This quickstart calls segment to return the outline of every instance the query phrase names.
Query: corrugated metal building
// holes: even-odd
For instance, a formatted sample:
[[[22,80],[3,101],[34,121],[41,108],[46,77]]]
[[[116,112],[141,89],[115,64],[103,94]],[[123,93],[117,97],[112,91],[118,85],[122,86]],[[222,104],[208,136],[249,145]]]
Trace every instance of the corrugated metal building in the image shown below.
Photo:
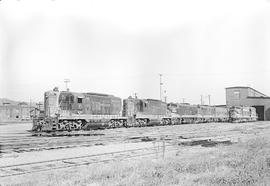
[[[256,108],[256,111],[258,115],[258,119],[261,120],[270,120],[270,97],[250,87],[238,86],[234,87],[230,87],[226,88],[226,105],[229,106],[251,106]]]

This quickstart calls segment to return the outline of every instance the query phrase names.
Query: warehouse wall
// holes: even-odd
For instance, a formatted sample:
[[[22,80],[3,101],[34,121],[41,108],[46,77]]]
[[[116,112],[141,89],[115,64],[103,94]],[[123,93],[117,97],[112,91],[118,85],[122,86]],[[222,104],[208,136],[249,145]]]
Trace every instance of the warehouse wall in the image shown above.
[[[30,114],[30,110],[31,110],[29,106],[15,105],[2,105],[4,106],[0,106],[0,121],[24,121],[29,120],[31,119]]]
[[[237,87],[233,88],[226,88],[226,102],[227,106],[263,106],[264,108],[263,119],[266,120],[270,120],[270,97],[268,97],[265,95],[251,88],[247,87]]]
[[[226,89],[226,105],[229,106],[241,106],[246,98],[248,97],[248,90],[243,88],[235,88],[233,89]]]

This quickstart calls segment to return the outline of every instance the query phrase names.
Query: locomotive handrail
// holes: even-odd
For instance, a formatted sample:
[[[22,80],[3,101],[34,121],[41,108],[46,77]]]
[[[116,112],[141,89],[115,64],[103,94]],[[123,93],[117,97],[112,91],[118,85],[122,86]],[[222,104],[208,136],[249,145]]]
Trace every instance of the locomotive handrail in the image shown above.
[[[70,115],[61,115],[60,114],[59,119],[115,119],[126,118],[121,116],[122,115],[94,115],[78,114],[72,114]]]

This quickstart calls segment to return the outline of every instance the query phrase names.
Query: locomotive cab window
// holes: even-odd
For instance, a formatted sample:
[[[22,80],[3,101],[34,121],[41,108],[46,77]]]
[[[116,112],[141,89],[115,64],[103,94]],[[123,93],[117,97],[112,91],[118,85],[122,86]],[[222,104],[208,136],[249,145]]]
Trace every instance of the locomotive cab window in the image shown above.
[[[82,98],[79,98],[78,96],[77,101],[78,103],[82,103]]]

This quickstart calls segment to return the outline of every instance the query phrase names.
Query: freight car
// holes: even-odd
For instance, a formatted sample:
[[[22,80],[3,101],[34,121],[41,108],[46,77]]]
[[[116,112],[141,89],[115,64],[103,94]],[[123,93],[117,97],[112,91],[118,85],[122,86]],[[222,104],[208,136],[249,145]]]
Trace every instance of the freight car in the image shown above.
[[[233,107],[229,108],[225,107],[218,107],[171,103],[167,104],[159,100],[151,99],[140,99],[131,97],[124,99],[122,104],[121,98],[112,95],[93,93],[79,93],[67,91],[59,91],[57,87],[52,90],[44,93],[44,114],[34,117],[32,131],[46,131],[44,132],[59,131],[88,130],[98,128],[138,127],[141,127],[153,125],[170,125],[194,123],[217,122],[240,122],[255,121],[257,118],[255,108],[249,107]]]

